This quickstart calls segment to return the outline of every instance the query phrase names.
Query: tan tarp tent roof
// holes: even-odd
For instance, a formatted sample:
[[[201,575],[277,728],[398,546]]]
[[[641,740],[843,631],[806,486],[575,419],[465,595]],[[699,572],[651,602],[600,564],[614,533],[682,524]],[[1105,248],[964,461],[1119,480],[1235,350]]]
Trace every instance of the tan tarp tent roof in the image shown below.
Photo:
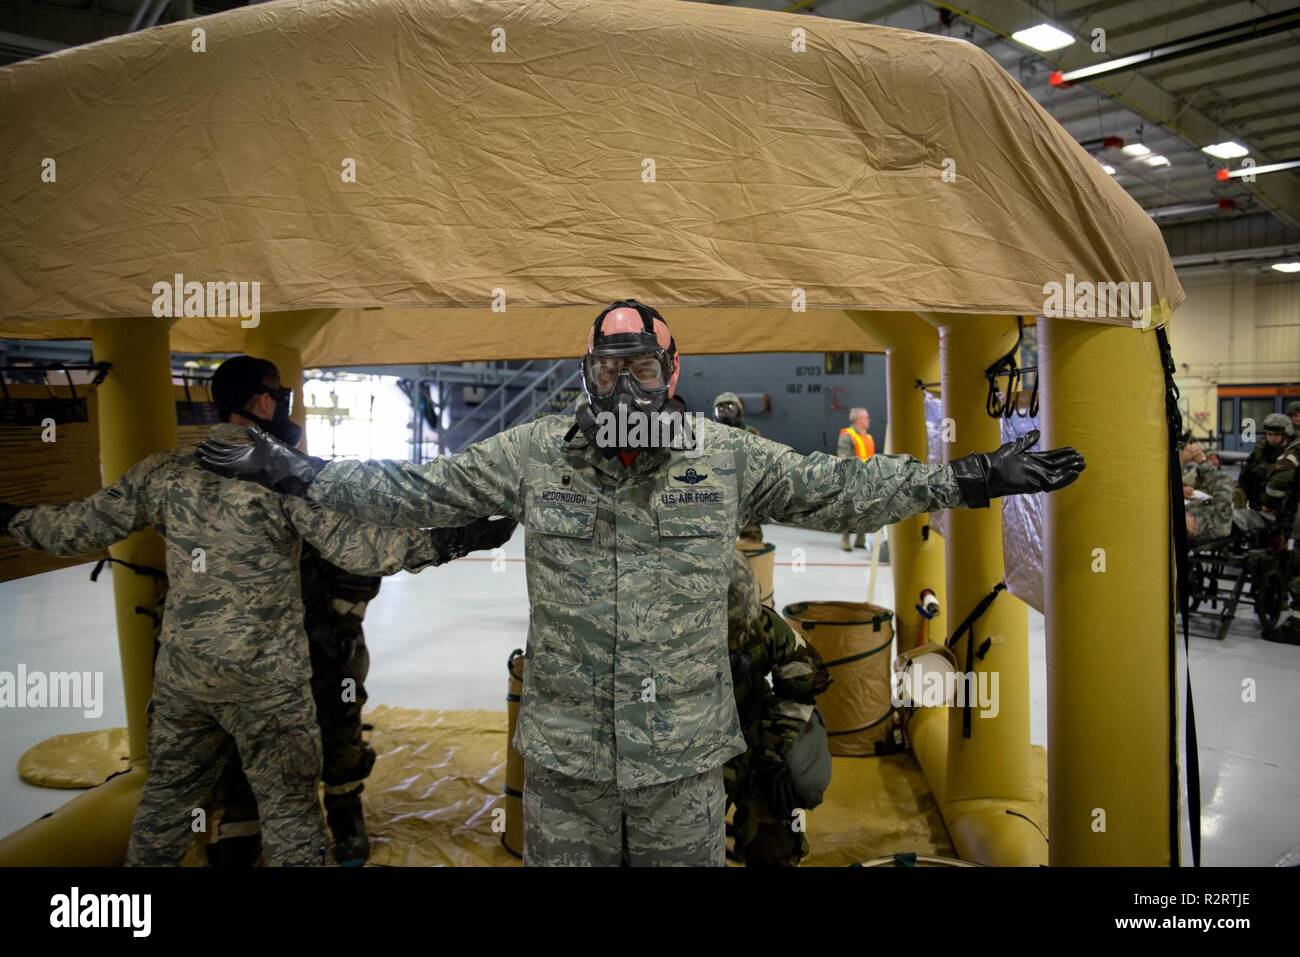
[[[589,306],[550,309],[509,309],[504,315],[485,308],[449,310],[406,309],[340,310],[317,332],[309,336],[300,351],[305,368],[489,360],[572,358],[579,354],[597,309]],[[675,336],[690,354],[847,351],[884,352],[883,348],[842,310],[819,310],[778,316],[770,310],[751,309],[667,310]],[[182,353],[237,353],[246,347],[239,319],[182,318],[171,327],[171,351]],[[86,320],[0,323],[0,337],[47,339],[90,339],[92,322]],[[275,316],[262,316],[263,323],[275,324]]]
[[[0,69],[0,335],[67,337],[61,322],[151,314],[157,281],[259,282],[262,310],[387,307],[404,311],[361,315],[409,337],[402,361],[445,359],[444,343],[474,340],[496,288],[514,309],[601,304],[632,294],[676,317],[683,308],[763,307],[761,333],[818,349],[826,328],[789,309],[794,286],[805,290],[810,310],[853,308],[1034,315],[1042,310],[1046,282],[1149,281],[1161,316],[1184,297],[1155,224],[988,55],[964,41],[847,22],[665,0],[287,0],[152,29]],[[547,322],[518,322],[509,336],[515,354],[546,355]],[[340,346],[359,358],[382,335],[353,333]],[[206,52],[192,52],[194,28],[205,30]],[[57,181],[42,181],[45,159],[56,161]],[[343,181],[347,161],[356,163],[356,182]]]

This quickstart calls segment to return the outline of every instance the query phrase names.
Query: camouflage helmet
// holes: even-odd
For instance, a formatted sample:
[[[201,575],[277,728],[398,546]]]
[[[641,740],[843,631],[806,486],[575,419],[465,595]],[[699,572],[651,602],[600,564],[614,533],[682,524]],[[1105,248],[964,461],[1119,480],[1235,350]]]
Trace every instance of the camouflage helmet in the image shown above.
[[[733,548],[732,562],[728,592],[728,632],[729,648],[734,651],[743,644],[743,637],[760,617],[762,613],[761,597],[758,584],[749,561],[739,548]]]
[[[1293,424],[1288,416],[1281,413],[1271,413],[1263,419],[1261,430],[1266,433],[1279,433],[1289,437],[1294,434]]]
[[[1291,415],[1300,414],[1300,400],[1296,400],[1288,403],[1285,410],[1287,415]]]
[[[733,392],[723,392],[715,398],[713,404],[715,407],[725,402],[731,402],[739,408],[743,410],[743,403],[737,394]]]

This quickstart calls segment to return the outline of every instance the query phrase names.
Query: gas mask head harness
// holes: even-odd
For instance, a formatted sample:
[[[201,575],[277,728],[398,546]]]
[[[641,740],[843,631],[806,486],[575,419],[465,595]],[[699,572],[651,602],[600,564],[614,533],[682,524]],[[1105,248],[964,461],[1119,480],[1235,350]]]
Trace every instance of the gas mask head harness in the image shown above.
[[[595,412],[612,411],[621,403],[647,413],[657,412],[666,404],[676,356],[675,340],[671,339],[667,350],[660,346],[654,327],[654,320],[665,321],[657,311],[632,299],[617,301],[605,308],[594,321],[591,348],[583,359],[582,368],[584,389]],[[643,326],[641,331],[606,334],[602,330],[603,321],[609,313],[620,308],[631,308],[640,315]]]
[[[291,419],[294,390],[266,385],[266,380],[272,378],[278,379],[278,369],[269,361],[249,356],[237,356],[223,362],[214,374],[211,388],[213,400],[223,421],[236,414],[255,423],[259,427],[289,445],[296,446],[302,438],[302,428]],[[275,401],[275,409],[271,419],[262,418],[246,408],[252,398],[262,394],[270,395]]]
[[[671,338],[667,349],[660,345],[654,326],[654,320],[665,321],[656,310],[632,298],[611,303],[594,320],[591,348],[582,359],[582,381],[588,404],[578,410],[578,427],[597,445],[612,455],[616,449],[594,439],[597,429],[597,419],[602,415],[621,415],[624,420],[634,415],[655,417],[673,402],[669,395],[676,354],[675,340]],[[642,321],[642,330],[634,332],[605,333],[602,329],[603,321],[609,313],[621,307],[636,310]]]

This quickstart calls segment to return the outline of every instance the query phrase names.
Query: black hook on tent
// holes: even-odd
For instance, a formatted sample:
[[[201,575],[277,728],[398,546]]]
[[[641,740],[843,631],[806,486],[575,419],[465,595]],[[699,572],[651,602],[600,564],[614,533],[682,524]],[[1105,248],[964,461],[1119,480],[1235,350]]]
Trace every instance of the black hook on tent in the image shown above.
[[[166,592],[167,576],[165,572],[148,566],[140,565],[123,560],[110,557],[104,557],[97,562],[91,571],[90,580],[95,583],[106,564],[118,564],[126,567],[138,574],[153,578],[158,582],[162,582],[161,586],[156,586],[156,601],[161,602]],[[162,613],[156,605],[152,608],[136,605],[133,610],[137,614],[143,615],[151,619],[155,629],[160,628],[162,621]]]
[[[1007,588],[1005,582],[999,582],[975,607],[957,627],[944,644],[950,650],[956,647],[964,633],[966,640],[965,668],[967,680],[973,680],[975,660],[983,660],[991,646],[991,639],[987,638],[976,648],[974,641],[974,625],[990,607],[999,594]],[[971,695],[968,691],[963,704],[963,738],[970,738],[972,730],[972,718]]]
[[[1018,316],[1018,325],[1017,339],[1009,351],[986,368],[985,375],[988,382],[988,390],[986,398],[986,412],[990,418],[1010,418],[1014,393],[1019,384],[1020,374],[1017,361],[1017,356],[1023,337],[1023,321]],[[1006,399],[1004,400],[998,388],[998,380],[1005,376],[1007,380],[1006,387]]]
[[[1032,417],[1038,413],[1038,366],[1021,367],[1016,359],[1023,339],[1024,323],[1023,316],[1017,316],[1017,338],[1010,351],[986,368],[985,375],[988,381],[988,393],[986,399],[986,411],[989,417],[1010,419],[1017,411],[1015,398],[1021,387],[1023,375],[1033,372],[1034,380],[1028,410],[1019,414]],[[1005,399],[998,387],[998,379],[1006,377]]]
[[[90,580],[95,583],[106,564],[120,564],[138,574],[165,581],[167,577],[166,573],[158,569],[133,563],[123,560],[110,557],[105,557],[98,560],[91,572]]]

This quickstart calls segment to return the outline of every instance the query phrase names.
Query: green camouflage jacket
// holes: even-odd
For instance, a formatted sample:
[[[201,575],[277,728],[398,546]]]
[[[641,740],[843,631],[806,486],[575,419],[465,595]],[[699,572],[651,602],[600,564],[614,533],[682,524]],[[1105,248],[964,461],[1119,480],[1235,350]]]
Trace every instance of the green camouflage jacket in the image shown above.
[[[165,538],[168,587],[154,679],[205,700],[225,702],[254,699],[309,681],[310,669],[299,574],[301,541],[308,540],[332,563],[359,575],[385,575],[442,562],[430,532],[376,527],[300,499],[282,496],[251,483],[223,479],[199,466],[192,453],[169,449],[138,462],[112,485],[83,500],[64,505],[24,508],[13,519],[8,533],[24,545],[64,556],[97,551],[151,525]],[[210,430],[210,437],[246,442],[243,428],[221,423]]]
[[[1265,480],[1261,505],[1275,516],[1279,527],[1289,531],[1296,516],[1297,500],[1300,495],[1300,439],[1294,439],[1282,449],[1269,467]]]
[[[727,762],[725,779],[729,798],[736,800],[750,760],[757,755],[779,761],[811,716],[816,697],[829,686],[831,679],[819,654],[771,608],[761,605],[758,585],[749,563],[740,550],[734,548],[728,600],[728,646],[731,657],[735,697],[741,728],[749,750]]]
[[[1207,461],[1186,468],[1183,482],[1211,496],[1209,500],[1186,505],[1186,514],[1195,520],[1197,529],[1192,538],[1197,541],[1205,541],[1227,537],[1232,532],[1232,516],[1234,483],[1228,475]]]
[[[308,490],[312,500],[361,518],[413,527],[458,525],[491,514],[509,515],[524,523],[528,590],[531,607],[525,687],[515,744],[527,759],[570,776],[636,788],[714,770],[745,748],[734,701],[727,644],[727,590],[736,533],[752,522],[771,520],[836,532],[874,530],[916,513],[963,504],[950,468],[884,454],[863,462],[816,453],[805,457],[784,446],[700,417],[695,424],[701,447],[694,451],[643,451],[629,468],[589,445],[569,416],[547,416],[476,443],[458,455],[419,465],[401,461],[333,462],[322,470]]]
[[[1269,470],[1280,452],[1280,448],[1273,448],[1262,435],[1252,450],[1247,460],[1240,469],[1238,483],[1245,494],[1249,507],[1259,510],[1263,505],[1263,493]]]

